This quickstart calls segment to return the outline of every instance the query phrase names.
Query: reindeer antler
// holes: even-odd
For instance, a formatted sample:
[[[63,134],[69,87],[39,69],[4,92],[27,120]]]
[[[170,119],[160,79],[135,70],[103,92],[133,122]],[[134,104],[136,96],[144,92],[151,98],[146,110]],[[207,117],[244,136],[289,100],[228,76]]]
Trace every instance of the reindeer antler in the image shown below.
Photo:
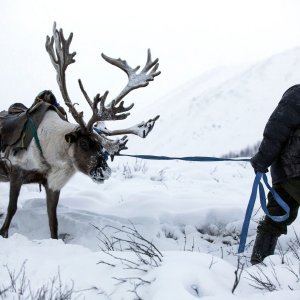
[[[52,63],[57,73],[57,82],[59,86],[61,93],[65,103],[68,107],[70,112],[75,120],[80,126],[83,130],[87,129],[86,125],[83,119],[83,112],[78,112],[75,107],[76,103],[73,104],[68,94],[66,86],[66,77],[65,72],[68,66],[75,62],[74,58],[77,52],[70,53],[69,50],[71,42],[73,37],[73,33],[70,33],[69,38],[65,39],[63,34],[63,30],[61,29],[58,31],[56,28],[56,22],[54,22],[53,29],[53,34],[51,38],[47,35],[45,47],[50,57]]]
[[[125,60],[111,58],[102,53],[103,59],[113,65],[118,67],[126,73],[128,77],[128,83],[118,96],[114,99],[106,106],[105,103],[108,93],[107,91],[101,98],[99,94],[95,97],[93,102],[92,102],[84,89],[81,81],[79,79],[79,84],[82,92],[93,111],[93,115],[88,123],[87,127],[90,131],[92,127],[97,121],[118,120],[124,119],[131,114],[127,111],[131,110],[134,105],[133,103],[127,107],[124,106],[124,101],[121,100],[130,92],[135,89],[148,86],[149,82],[154,80],[154,77],[158,76],[161,72],[156,70],[159,68],[158,58],[152,61],[150,48],[148,51],[147,60],[144,67],[140,73],[137,73],[140,67],[139,65],[135,68],[130,67]],[[98,104],[100,104],[99,109]]]
[[[125,60],[111,58],[102,53],[102,56],[104,60],[124,71],[128,77],[128,82],[119,95],[107,105],[105,104],[108,94],[107,90],[101,97],[99,93],[91,100],[84,88],[80,79],[78,80],[80,88],[93,113],[87,124],[83,121],[83,112],[78,112],[74,106],[78,103],[73,103],[69,97],[66,85],[66,77],[65,72],[68,66],[75,62],[76,52],[70,53],[69,49],[74,33],[70,33],[69,37],[65,40],[62,29],[58,30],[54,21],[53,30],[53,37],[47,36],[46,45],[46,49],[49,55],[53,65],[57,73],[57,81],[64,101],[76,122],[78,123],[84,132],[92,132],[94,124],[100,121],[117,120],[121,120],[126,118],[130,115],[129,111],[133,108],[134,103],[125,108],[123,99],[131,90],[147,86],[152,80],[162,72],[156,70],[159,68],[158,58],[152,61],[150,48],[148,49],[147,62],[139,74],[137,72],[141,66],[132,69]],[[124,130],[106,131],[102,133],[105,135],[135,134],[141,137],[146,137],[153,127],[159,116],[156,117],[146,122],[143,122]],[[107,139],[106,143],[112,142]]]
[[[128,83],[118,96],[113,100],[115,105],[116,105],[131,91],[138,88],[142,87],[146,87],[149,83],[149,82],[154,80],[154,77],[158,76],[161,72],[156,70],[159,68],[158,58],[152,61],[150,48],[149,50],[148,48],[147,61],[144,67],[138,75],[137,72],[141,66],[138,66],[135,68],[130,67],[126,61],[127,60],[115,59],[111,58],[102,53],[102,57],[108,62],[124,71],[128,77]]]

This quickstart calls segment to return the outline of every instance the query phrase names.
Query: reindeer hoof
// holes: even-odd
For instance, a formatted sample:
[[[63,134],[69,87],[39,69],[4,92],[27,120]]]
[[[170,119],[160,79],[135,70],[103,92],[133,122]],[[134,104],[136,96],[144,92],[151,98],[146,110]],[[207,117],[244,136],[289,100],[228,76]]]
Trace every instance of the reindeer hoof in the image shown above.
[[[0,235],[4,238],[8,238],[8,231],[6,230],[0,230]]]
[[[66,233],[62,233],[60,234],[59,235],[59,239],[61,239],[65,242],[70,242],[68,241],[72,240],[72,236],[70,234]]]

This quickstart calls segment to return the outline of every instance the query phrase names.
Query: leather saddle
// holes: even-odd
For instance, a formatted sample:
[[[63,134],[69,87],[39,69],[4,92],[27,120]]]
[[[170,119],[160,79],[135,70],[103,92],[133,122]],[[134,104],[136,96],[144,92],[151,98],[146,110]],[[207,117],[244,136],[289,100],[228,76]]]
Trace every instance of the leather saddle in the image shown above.
[[[43,101],[38,102],[33,104],[32,108],[28,108],[21,103],[15,103],[9,107],[8,111],[0,111],[0,148],[1,152],[5,152],[6,157],[12,149],[14,156],[19,150],[23,150],[27,149],[33,137],[33,133],[32,126],[34,126],[35,131],[37,130],[39,125],[43,119],[45,113],[49,110],[53,110],[57,112],[62,119],[66,120],[64,116],[60,115],[59,111],[52,105],[48,103]]]

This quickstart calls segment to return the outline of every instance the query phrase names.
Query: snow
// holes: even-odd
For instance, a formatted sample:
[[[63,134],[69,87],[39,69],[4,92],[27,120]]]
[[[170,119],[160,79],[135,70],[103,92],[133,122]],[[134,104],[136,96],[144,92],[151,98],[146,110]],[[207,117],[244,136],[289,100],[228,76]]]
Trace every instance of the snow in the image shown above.
[[[297,48],[275,55],[268,59],[250,66],[232,67],[220,67],[200,76],[191,82],[184,84],[176,90],[136,112],[133,117],[138,116],[137,120],[146,119],[161,114],[155,129],[143,144],[136,138],[131,139],[131,153],[148,153],[160,155],[166,155],[191,156],[195,155],[218,156],[234,151],[238,151],[247,147],[256,144],[261,138],[265,123],[276,106],[284,92],[291,86],[299,83],[300,73],[300,48]],[[164,144],[161,143],[161,136],[164,136]],[[129,118],[131,123],[133,118]]]
[[[257,202],[250,225],[245,253],[239,257],[244,266],[238,288],[232,293],[238,259],[237,252],[239,236],[254,177],[253,170],[248,162],[219,162],[145,161],[124,157],[117,157],[110,164],[113,172],[111,178],[103,184],[97,185],[89,178],[81,174],[76,174],[62,191],[58,209],[59,234],[64,240],[50,240],[44,191],[40,192],[37,185],[23,185],[19,199],[17,212],[12,222],[8,239],[0,238],[0,296],[5,299],[17,299],[24,277],[30,289],[26,288],[22,299],[30,298],[43,288],[49,291],[52,284],[55,292],[73,290],[72,299],[125,299],[182,300],[197,299],[224,300],[239,299],[252,300],[265,299],[280,300],[288,296],[290,300],[300,299],[299,248],[295,235],[300,229],[299,219],[294,222],[287,235],[281,237],[275,255],[265,260],[265,265],[251,266],[249,260],[256,232],[257,223],[263,214]],[[300,62],[300,49],[294,49],[251,67],[225,68],[206,74],[174,92],[147,110],[147,114],[156,111],[162,115],[153,131],[146,140],[129,140],[130,152],[175,155],[214,155],[240,149],[259,140],[267,117],[288,85],[296,82],[298,68],[290,66]],[[124,233],[123,229],[134,230],[156,247],[162,255],[147,263],[129,249],[128,241],[110,244],[116,238],[130,240],[132,235]],[[4,214],[8,203],[9,185],[0,182],[0,224],[4,219]],[[265,282],[269,280],[272,292],[258,286],[251,276],[261,276]],[[12,273],[17,278],[16,284],[1,296],[1,290],[10,286]],[[213,128],[211,124],[220,124],[220,128]],[[234,114],[239,117],[233,122]],[[199,131],[199,136],[192,133]]]

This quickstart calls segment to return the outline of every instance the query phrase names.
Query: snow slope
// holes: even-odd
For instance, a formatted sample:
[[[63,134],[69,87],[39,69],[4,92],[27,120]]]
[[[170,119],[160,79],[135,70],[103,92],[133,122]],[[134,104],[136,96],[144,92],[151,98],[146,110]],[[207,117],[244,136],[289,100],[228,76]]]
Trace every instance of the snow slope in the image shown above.
[[[0,238],[0,297],[7,299],[18,299],[21,292],[20,299],[43,299],[33,296],[44,291],[54,290],[58,292],[72,291],[72,299],[143,299],[147,300],[238,299],[254,300],[262,298],[276,300],[288,297],[292,300],[300,299],[300,247],[292,227],[286,236],[282,236],[274,256],[265,260],[265,265],[250,267],[249,260],[257,223],[263,215],[257,203],[248,234],[246,251],[240,258],[245,267],[235,293],[231,293],[235,277],[234,272],[238,262],[237,250],[240,232],[254,176],[251,166],[245,162],[218,162],[196,163],[177,161],[143,161],[119,156],[111,164],[113,170],[112,178],[99,186],[83,175],[77,173],[62,191],[58,210],[59,232],[64,241],[50,241],[44,194],[35,184],[22,187],[17,213],[12,222],[9,239]],[[266,119],[286,88],[297,81],[300,57],[300,49],[295,49],[271,58],[250,68],[222,68],[203,75],[146,109],[144,113],[151,116],[161,111],[161,119],[147,140],[129,141],[130,152],[154,153],[172,155],[218,155],[250,145],[259,139]],[[124,228],[134,228],[148,241],[154,244],[162,255],[159,262],[151,258],[148,264],[126,246],[133,235],[123,232]],[[2,224],[8,201],[9,184],[0,183],[0,222]],[[296,234],[300,229],[299,218],[293,225]],[[110,244],[119,235],[119,243]],[[16,282],[11,286],[11,277],[16,277]],[[259,285],[259,278],[266,286]]]
[[[142,153],[151,153],[168,155],[173,154],[186,156],[193,155],[204,155],[209,156],[226,154],[231,151],[238,151],[248,146],[254,145],[261,139],[264,126],[269,116],[276,106],[285,90],[295,84],[299,83],[300,77],[300,47],[280,54],[248,67],[220,68],[203,75],[189,83],[185,84],[175,91],[137,112],[139,119],[152,117],[159,114],[161,115],[156,128],[149,138],[142,143],[136,139],[131,140],[131,152]]]

